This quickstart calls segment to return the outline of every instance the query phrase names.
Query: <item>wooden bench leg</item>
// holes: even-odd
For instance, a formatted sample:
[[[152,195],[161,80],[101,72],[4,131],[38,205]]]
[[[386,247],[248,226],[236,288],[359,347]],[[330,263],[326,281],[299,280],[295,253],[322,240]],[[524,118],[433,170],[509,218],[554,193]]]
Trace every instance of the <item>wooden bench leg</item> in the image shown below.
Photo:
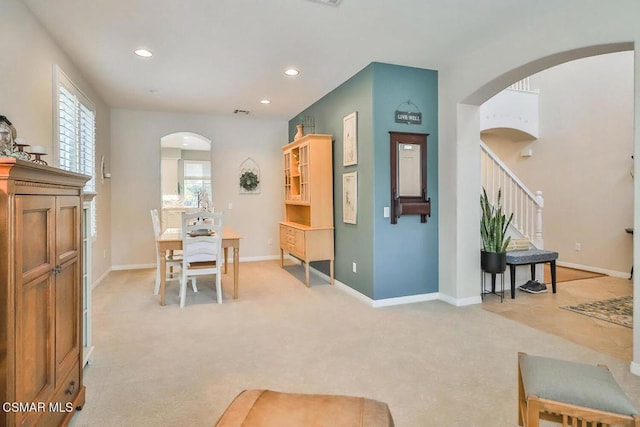
[[[515,299],[515,289],[516,273],[516,269],[515,271],[516,266],[512,264],[509,265],[510,273],[510,279],[511,295],[511,299]]]
[[[536,265],[537,264],[534,263],[530,264],[531,276],[531,280],[534,281],[536,280]]]

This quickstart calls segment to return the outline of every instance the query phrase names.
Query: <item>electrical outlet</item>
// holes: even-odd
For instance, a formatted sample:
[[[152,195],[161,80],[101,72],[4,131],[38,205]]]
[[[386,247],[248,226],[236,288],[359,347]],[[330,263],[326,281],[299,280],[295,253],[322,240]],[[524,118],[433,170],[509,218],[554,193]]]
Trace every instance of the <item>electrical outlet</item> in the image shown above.
[[[581,251],[581,243],[575,243],[575,251]]]
[[[353,261],[352,266],[353,273],[356,273],[357,271],[356,263],[354,262]]]
[[[233,205],[232,202],[229,202],[228,205],[228,209],[231,210],[233,209]]]
[[[270,238],[268,240],[268,245],[272,245],[273,244],[273,240],[274,239]]]

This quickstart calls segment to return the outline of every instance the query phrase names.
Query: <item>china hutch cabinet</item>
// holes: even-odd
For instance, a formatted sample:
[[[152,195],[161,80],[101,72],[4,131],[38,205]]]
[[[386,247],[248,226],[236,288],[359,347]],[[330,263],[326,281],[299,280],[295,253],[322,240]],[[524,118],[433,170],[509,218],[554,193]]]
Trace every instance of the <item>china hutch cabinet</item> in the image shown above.
[[[334,281],[334,244],[333,199],[332,144],[332,135],[308,134],[283,147],[284,201],[285,219],[280,224],[280,237],[281,265],[284,266],[284,253],[286,252],[302,261],[305,266],[305,284],[309,287],[309,261],[329,260],[330,266],[330,275],[331,285]]]

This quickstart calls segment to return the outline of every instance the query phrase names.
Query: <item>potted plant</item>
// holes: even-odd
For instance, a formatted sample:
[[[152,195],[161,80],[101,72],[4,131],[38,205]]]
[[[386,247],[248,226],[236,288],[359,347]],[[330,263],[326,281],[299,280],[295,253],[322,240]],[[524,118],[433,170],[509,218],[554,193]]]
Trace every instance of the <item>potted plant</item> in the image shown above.
[[[496,206],[491,205],[484,187],[480,200],[482,210],[481,227],[481,234],[483,246],[481,253],[481,266],[484,271],[488,273],[503,273],[506,269],[506,249],[511,239],[510,237],[506,235],[508,227],[511,222],[513,217],[513,212],[508,219],[502,209],[501,200],[501,189],[498,190],[498,194]]]

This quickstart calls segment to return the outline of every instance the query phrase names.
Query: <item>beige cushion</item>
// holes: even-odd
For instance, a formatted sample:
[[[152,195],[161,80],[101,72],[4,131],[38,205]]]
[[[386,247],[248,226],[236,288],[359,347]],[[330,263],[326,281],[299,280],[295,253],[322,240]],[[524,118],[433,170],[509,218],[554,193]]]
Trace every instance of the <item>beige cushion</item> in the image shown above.
[[[360,397],[325,395],[283,393],[269,390],[245,390],[236,397],[217,423],[215,427],[341,427],[393,427],[394,423],[386,403]]]

